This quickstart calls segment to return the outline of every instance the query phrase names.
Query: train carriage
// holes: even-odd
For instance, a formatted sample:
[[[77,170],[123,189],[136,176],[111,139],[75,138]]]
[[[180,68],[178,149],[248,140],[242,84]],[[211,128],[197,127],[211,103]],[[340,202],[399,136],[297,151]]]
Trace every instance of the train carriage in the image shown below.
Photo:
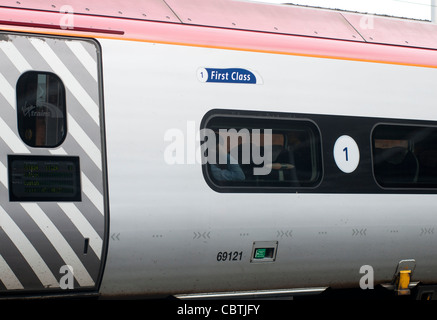
[[[437,93],[434,82],[437,74],[437,27],[428,22],[288,5],[277,5],[225,0],[108,1],[90,4],[80,0],[19,2],[6,0],[0,6],[0,297],[46,296],[153,297],[186,297],[205,293],[293,294],[304,291],[317,293],[329,288],[371,288],[381,284],[399,294],[408,294],[414,286],[427,298],[432,298],[437,280],[437,219],[435,212],[437,185]]]

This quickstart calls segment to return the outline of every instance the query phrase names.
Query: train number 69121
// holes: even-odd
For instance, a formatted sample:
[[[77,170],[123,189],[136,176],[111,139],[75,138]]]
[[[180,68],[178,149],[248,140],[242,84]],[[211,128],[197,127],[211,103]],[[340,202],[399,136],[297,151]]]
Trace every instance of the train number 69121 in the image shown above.
[[[217,261],[241,261],[243,252],[241,250],[240,252],[236,251],[229,251],[231,252],[223,251],[219,251],[217,255]]]

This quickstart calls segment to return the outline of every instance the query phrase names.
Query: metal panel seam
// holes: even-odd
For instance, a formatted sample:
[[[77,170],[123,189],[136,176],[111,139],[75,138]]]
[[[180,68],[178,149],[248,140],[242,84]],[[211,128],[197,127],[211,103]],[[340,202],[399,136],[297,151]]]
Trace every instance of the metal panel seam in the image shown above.
[[[162,0],[163,2],[171,11],[180,22],[180,23],[184,24],[182,20],[178,15],[168,3],[164,0]]]
[[[340,14],[345,20],[357,33],[363,40],[365,42],[367,42],[365,38],[363,36],[358,30],[343,14],[344,13],[339,12]]]

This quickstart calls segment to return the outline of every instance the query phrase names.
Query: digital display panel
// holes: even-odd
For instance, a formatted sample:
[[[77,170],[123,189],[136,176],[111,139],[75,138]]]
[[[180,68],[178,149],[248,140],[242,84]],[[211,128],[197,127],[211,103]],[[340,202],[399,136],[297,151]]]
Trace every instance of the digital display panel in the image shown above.
[[[10,155],[8,156],[9,186],[10,201],[81,201],[80,168],[79,157],[61,156],[32,156]]]

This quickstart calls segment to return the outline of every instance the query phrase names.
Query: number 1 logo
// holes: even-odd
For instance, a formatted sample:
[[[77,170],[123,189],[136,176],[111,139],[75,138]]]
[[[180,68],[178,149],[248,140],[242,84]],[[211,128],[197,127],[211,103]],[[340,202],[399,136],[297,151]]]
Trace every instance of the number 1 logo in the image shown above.
[[[359,148],[357,144],[354,139],[347,135],[343,135],[337,139],[335,143],[333,152],[335,161],[338,167],[342,172],[347,173],[351,173],[355,171],[360,161],[360,155]]]

